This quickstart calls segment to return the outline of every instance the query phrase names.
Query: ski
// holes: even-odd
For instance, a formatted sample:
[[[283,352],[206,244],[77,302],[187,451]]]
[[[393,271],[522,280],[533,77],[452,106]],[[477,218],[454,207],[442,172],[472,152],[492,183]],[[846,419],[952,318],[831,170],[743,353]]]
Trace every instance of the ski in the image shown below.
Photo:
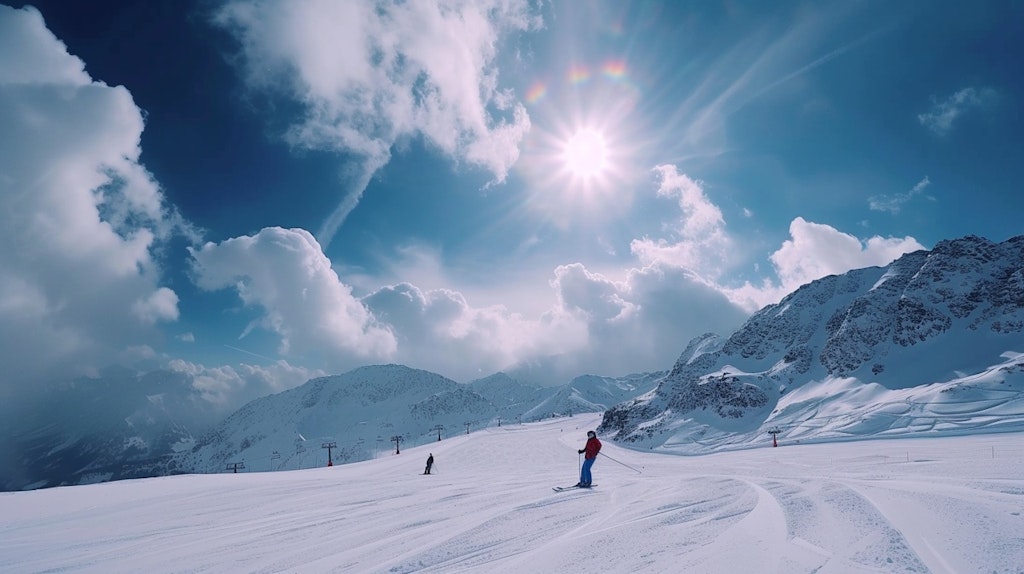
[[[561,487],[553,487],[554,492],[560,492],[577,489],[588,488],[593,488],[597,484],[593,484],[588,487],[581,487],[577,485]]]

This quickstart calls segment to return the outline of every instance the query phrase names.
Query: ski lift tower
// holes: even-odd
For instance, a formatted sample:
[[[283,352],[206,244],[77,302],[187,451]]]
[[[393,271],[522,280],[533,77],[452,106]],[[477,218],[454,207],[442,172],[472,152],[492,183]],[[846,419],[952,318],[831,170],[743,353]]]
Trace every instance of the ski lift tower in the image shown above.
[[[332,441],[328,442],[324,442],[321,447],[328,449],[328,453],[329,457],[327,466],[329,467],[333,466],[332,453],[332,449],[337,447],[336,442]]]
[[[772,427],[768,432],[768,434],[772,435],[773,439],[773,447],[777,447],[778,446],[777,441],[777,435],[782,432],[781,431],[778,427]]]

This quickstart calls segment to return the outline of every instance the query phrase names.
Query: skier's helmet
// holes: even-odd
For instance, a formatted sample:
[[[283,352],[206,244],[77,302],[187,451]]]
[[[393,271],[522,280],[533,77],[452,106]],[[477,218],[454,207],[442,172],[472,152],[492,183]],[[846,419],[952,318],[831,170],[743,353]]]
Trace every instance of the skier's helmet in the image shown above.
[[[592,437],[596,438],[596,432],[592,430],[587,432],[588,437]]]

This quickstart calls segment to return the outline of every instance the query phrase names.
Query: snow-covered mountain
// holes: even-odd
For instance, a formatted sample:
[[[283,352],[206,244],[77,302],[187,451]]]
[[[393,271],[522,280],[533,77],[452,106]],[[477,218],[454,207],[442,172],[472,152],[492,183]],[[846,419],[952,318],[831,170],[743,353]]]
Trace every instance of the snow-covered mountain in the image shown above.
[[[499,372],[487,377],[469,382],[469,388],[488,399],[498,410],[499,416],[506,420],[522,418],[523,414],[542,402],[558,389],[551,387],[543,387],[526,383],[503,372]]]
[[[378,365],[359,368],[343,374],[315,379],[293,389],[252,401],[201,438],[190,452],[180,454],[168,472],[221,472],[237,462],[261,470],[295,469],[371,459],[383,453],[426,444],[482,427],[494,427],[583,412],[599,413],[616,403],[650,389],[659,375],[633,375],[621,378],[581,377],[560,388],[541,388],[527,385],[501,373],[463,385],[437,374],[400,365]]]
[[[103,370],[99,378],[84,378],[47,388],[40,393],[6,406],[0,430],[3,443],[3,463],[0,467],[0,489],[15,490],[161,475],[167,457],[177,445],[188,444],[198,435],[207,431],[223,414],[215,411],[192,386],[188,376],[168,371],[155,371],[143,374],[119,367]]]
[[[606,411],[601,427],[602,432],[615,434],[619,442],[701,453],[712,446],[763,444],[770,430],[780,438],[809,440],[868,434],[883,435],[925,431],[955,433],[987,426],[994,430],[1024,429],[1024,235],[998,244],[974,236],[938,244],[933,250],[907,254],[886,267],[862,269],[814,281],[755,314],[726,340],[710,333],[692,340],[656,390]]]
[[[532,408],[524,413],[523,420],[539,420],[554,416],[563,416],[586,412],[602,412],[611,406],[646,393],[653,390],[666,373],[660,372],[635,374],[622,377],[605,377],[594,375],[583,375],[575,378],[567,384],[553,389],[549,396]]]
[[[496,416],[496,409],[485,398],[468,387],[437,374],[398,365],[385,365],[359,368],[344,374],[313,379],[297,387],[252,401],[231,415],[198,441],[191,451],[180,456],[171,471],[192,472],[222,472],[228,463],[240,463],[263,470],[310,468],[331,462],[337,463],[370,459],[382,452],[425,442],[465,430],[465,426],[485,425]]]

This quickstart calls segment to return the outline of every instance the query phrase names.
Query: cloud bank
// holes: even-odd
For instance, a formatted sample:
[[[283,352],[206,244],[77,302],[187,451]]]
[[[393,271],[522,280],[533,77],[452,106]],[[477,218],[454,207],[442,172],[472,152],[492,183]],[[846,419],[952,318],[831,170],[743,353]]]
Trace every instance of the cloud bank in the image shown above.
[[[577,262],[556,266],[550,285],[556,302],[537,317],[528,317],[500,305],[480,307],[454,288],[424,289],[407,282],[379,287],[361,298],[332,267],[318,242],[304,229],[267,228],[252,236],[242,237],[192,250],[197,284],[206,289],[231,289],[260,316],[242,336],[257,327],[273,333],[281,340],[277,351],[289,361],[317,364],[329,372],[341,372],[369,362],[395,362],[434,371],[464,382],[499,371],[531,367],[539,380],[554,384],[583,373],[621,375],[670,366],[689,340],[710,330],[724,335],[739,327],[749,314],[810,281],[856,268],[887,264],[907,252],[924,249],[915,239],[872,237],[864,241],[829,226],[795,218],[789,228],[790,237],[769,258],[778,280],[735,287],[723,284],[721,271],[730,265],[728,247],[737,243],[729,234],[720,209],[710,201],[700,184],[671,166],[658,166],[661,181],[656,194],[676,203],[678,218],[666,228],[667,238],[633,240],[635,267],[623,270],[619,281]]]
[[[209,403],[228,412],[251,400],[298,386],[313,378],[330,375],[325,371],[292,365],[282,359],[266,366],[243,364],[236,367],[224,366],[209,367],[179,359],[173,359],[166,364],[168,369],[185,374],[191,378],[193,388]]]
[[[706,331],[708,325],[738,326],[747,314],[715,287],[684,267],[659,262],[629,271],[625,281],[614,281],[577,263],[558,266],[550,283],[557,303],[536,318],[528,318],[501,305],[477,307],[453,289],[422,289],[408,282],[384,286],[359,299],[333,269],[316,240],[304,229],[267,228],[252,236],[241,237],[191,250],[196,284],[207,290],[231,289],[260,316],[240,337],[257,328],[276,334],[279,353],[292,363],[316,364],[330,372],[340,372],[372,362],[395,362],[438,372],[464,382],[525,364],[544,363],[549,369],[547,382],[562,382],[585,371],[603,374],[625,374],[644,370],[653,362],[670,362],[690,338]]]
[[[158,184],[139,162],[143,117],[127,90],[91,79],[84,67],[46,27],[39,12],[33,8],[15,9],[0,5],[0,246],[0,364],[4,364],[3,387],[70,373],[85,374],[159,340],[158,324],[178,320],[178,296],[162,284],[157,254],[168,239],[177,234],[196,237],[190,226],[166,203]]]

